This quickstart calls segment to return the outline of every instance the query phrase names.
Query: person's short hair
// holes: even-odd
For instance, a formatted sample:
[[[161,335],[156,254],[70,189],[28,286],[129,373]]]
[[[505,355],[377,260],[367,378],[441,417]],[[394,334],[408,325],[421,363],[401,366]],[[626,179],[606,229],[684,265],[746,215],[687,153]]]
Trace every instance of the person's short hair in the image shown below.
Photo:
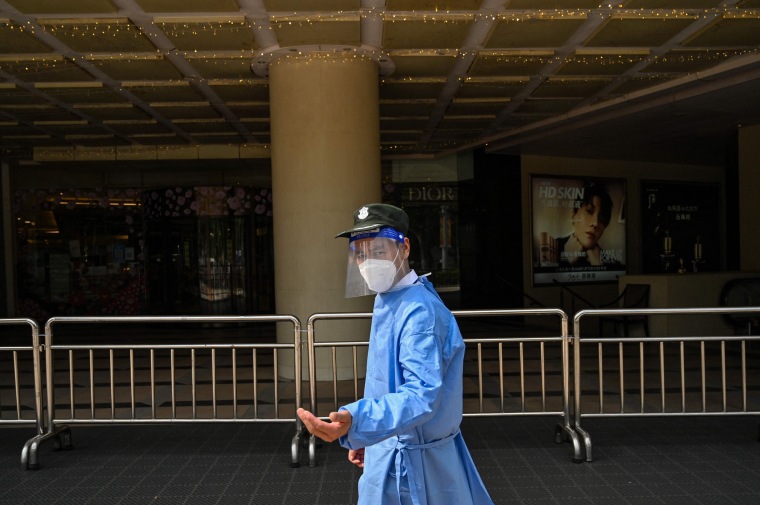
[[[613,203],[611,198],[604,187],[595,183],[587,183],[583,189],[583,196],[576,200],[577,204],[574,210],[574,215],[582,207],[593,203],[593,197],[599,197],[600,201],[599,220],[605,227],[608,226],[611,219]]]

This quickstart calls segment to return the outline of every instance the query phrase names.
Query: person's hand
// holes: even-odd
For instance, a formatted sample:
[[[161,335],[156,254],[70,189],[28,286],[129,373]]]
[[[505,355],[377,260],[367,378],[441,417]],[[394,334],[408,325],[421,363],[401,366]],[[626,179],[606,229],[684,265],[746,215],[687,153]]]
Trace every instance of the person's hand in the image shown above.
[[[309,432],[327,442],[331,442],[347,434],[351,426],[352,420],[351,414],[346,410],[330,413],[329,418],[331,422],[328,423],[323,421],[305,409],[299,408],[296,412]]]
[[[348,458],[350,462],[354,464],[360,468],[364,468],[364,455],[365,449],[361,448],[357,450],[349,450],[348,454]]]
[[[582,256],[584,249],[582,245],[575,234],[574,232],[571,237],[566,241],[564,248],[565,258],[571,265],[576,263]]]
[[[588,259],[590,265],[602,265],[603,263],[601,256],[601,249],[597,244],[594,248],[586,250],[586,255]]]

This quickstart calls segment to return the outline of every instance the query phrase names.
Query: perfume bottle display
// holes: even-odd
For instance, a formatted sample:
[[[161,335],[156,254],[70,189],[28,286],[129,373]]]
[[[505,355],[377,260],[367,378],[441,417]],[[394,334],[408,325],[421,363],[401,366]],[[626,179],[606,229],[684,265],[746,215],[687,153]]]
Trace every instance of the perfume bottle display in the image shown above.
[[[661,254],[662,267],[664,272],[670,272],[674,267],[674,260],[675,256],[673,252],[673,242],[672,238],[667,233],[663,240],[663,248]]]
[[[700,241],[700,236],[697,236],[696,241],[694,245],[694,256],[692,260],[693,272],[697,273],[701,270],[705,262],[702,252],[702,244]]]
[[[714,272],[721,269],[721,217],[720,204],[721,187],[715,184],[660,182],[651,181],[642,183],[641,196],[642,254],[642,272],[671,274],[683,271],[690,273]]]

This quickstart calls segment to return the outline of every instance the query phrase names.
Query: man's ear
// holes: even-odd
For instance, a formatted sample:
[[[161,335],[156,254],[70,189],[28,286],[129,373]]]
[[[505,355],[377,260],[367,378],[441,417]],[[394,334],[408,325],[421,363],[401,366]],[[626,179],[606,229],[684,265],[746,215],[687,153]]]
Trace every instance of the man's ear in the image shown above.
[[[404,241],[403,258],[406,259],[409,257],[410,251],[410,241],[408,237],[404,237]]]

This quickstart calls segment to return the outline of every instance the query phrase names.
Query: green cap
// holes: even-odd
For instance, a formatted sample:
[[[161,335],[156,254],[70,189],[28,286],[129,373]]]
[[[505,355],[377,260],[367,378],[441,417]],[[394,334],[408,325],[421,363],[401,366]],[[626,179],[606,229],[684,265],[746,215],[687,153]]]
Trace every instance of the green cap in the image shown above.
[[[336,235],[336,237],[350,237],[352,233],[361,232],[384,227],[391,227],[406,235],[409,227],[409,218],[405,211],[393,205],[378,203],[364,205],[354,212],[354,226]]]

